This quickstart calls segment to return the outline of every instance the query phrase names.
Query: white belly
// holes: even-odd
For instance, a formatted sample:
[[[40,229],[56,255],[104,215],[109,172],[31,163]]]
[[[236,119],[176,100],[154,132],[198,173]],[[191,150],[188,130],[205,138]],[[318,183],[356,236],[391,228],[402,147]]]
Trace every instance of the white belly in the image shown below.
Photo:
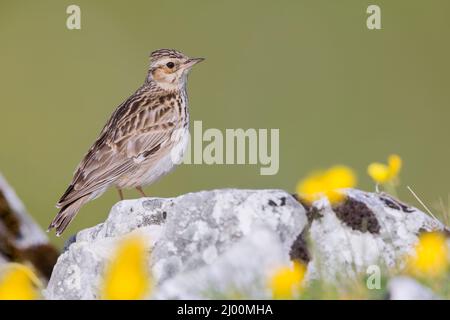
[[[187,148],[189,141],[189,129],[182,128],[174,132],[173,140],[178,141],[174,146],[169,153],[162,158],[153,166],[142,174],[141,179],[140,177],[141,182],[140,186],[150,185],[160,178],[174,169],[176,165],[181,164]]]

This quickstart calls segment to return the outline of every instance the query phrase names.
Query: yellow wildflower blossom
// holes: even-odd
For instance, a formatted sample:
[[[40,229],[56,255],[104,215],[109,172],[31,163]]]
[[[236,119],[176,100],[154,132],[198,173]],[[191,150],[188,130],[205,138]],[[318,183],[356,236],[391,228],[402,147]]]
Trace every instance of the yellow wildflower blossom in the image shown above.
[[[0,300],[31,300],[38,299],[40,295],[38,290],[41,286],[41,282],[33,272],[32,269],[24,265],[15,263],[11,263],[4,266],[0,269]]]
[[[102,296],[103,299],[118,300],[132,300],[143,299],[150,293],[151,285],[151,276],[148,271],[146,246],[143,239],[136,237],[132,237],[126,239],[120,244],[115,256],[106,271]]]
[[[417,244],[416,245],[414,254],[409,258],[408,263],[409,270],[414,274],[418,276],[438,277],[444,274],[447,270],[449,262],[449,254],[445,236],[443,234],[436,232],[432,232],[430,233],[425,233],[420,236]]]
[[[342,201],[345,195],[340,192],[339,189],[355,187],[356,183],[356,177],[352,170],[345,166],[337,165],[325,171],[314,172],[303,180],[298,183],[297,188],[297,194],[309,203],[311,203],[323,196],[326,196],[332,204]]]
[[[402,159],[397,155],[393,154],[388,157],[388,165],[376,162],[370,164],[367,170],[369,175],[376,183],[383,184],[393,181],[397,178],[400,172],[402,165]]]
[[[278,269],[275,273],[270,280],[269,286],[275,299],[292,299],[296,297],[300,291],[304,278],[306,271],[306,267],[302,263],[298,262],[294,262],[292,267],[285,266]]]
[[[396,177],[399,175],[402,165],[402,160],[399,155],[393,154],[388,157],[388,165],[390,169],[391,178],[392,177]]]

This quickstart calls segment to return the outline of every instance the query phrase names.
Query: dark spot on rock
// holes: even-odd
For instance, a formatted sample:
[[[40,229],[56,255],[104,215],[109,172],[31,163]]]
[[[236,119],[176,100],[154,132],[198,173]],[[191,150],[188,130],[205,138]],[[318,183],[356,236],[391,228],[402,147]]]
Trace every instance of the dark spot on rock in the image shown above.
[[[312,206],[301,198],[296,194],[292,194],[292,195],[294,198],[296,200],[305,208],[308,221],[311,224],[314,220],[322,218],[323,216],[320,211],[315,207]]]
[[[77,234],[75,234],[71,236],[65,241],[62,252],[64,253],[65,252],[69,249],[70,245],[71,245],[76,242],[76,238]]]
[[[0,255],[11,262],[22,263],[27,262],[32,264],[38,272],[48,280],[50,277],[54,266],[57,260],[59,253],[56,248],[49,244],[43,244],[33,245],[23,249],[19,248],[9,239],[4,235],[0,235]]]
[[[45,278],[50,279],[51,273],[52,275],[53,268],[56,263],[59,253],[52,245],[48,244],[41,244],[37,245],[31,246],[21,251],[21,260],[30,261],[33,265]]]
[[[377,235],[380,231],[380,226],[376,217],[372,210],[364,203],[356,200],[348,196],[344,202],[334,207],[333,209],[337,217],[343,222],[354,230],[358,230],[362,232],[370,231],[369,232]]]
[[[272,206],[277,206],[277,205],[274,201],[270,199],[268,202],[269,205]]]
[[[0,254],[4,257],[9,261],[14,261],[12,262],[18,261],[20,252],[20,249],[16,247],[12,240],[8,238],[8,236],[4,234],[0,234]]]
[[[385,205],[391,208],[396,210],[400,210],[401,209],[399,205],[395,204],[392,200],[385,198],[380,198]]]
[[[20,221],[10,206],[4,194],[0,190],[0,223],[4,225],[6,231],[14,237],[19,238],[22,236],[20,230]]]
[[[280,202],[279,204],[276,202],[270,199],[268,202],[269,205],[272,206],[285,206],[286,204],[286,197],[283,197],[279,198]]]
[[[308,249],[306,238],[306,230],[303,230],[298,236],[292,245],[289,253],[291,260],[298,260],[305,264],[306,264],[311,260],[311,256]]]
[[[408,206],[393,198],[384,197],[380,197],[380,200],[387,206],[391,208],[396,210],[400,210],[406,213],[409,213],[414,212],[414,209]]]
[[[450,229],[447,227],[445,227],[443,231],[444,235],[448,238],[450,238]]]
[[[430,231],[425,229],[426,228],[421,227],[420,229],[419,227],[418,234],[427,233]]]
[[[164,223],[166,219],[167,215],[167,212],[163,211],[164,212],[159,212],[155,213],[150,216],[146,216],[145,215],[143,224],[144,226],[151,225],[160,225]]]
[[[412,208],[407,206],[408,205],[402,204],[400,204],[401,207],[403,212],[407,213],[411,213],[415,211],[416,210]]]
[[[297,201],[307,210],[309,210],[311,208],[310,204],[309,204],[296,194],[292,194],[292,197]]]
[[[309,223],[311,223],[315,220],[318,220],[322,218],[323,216],[319,209],[318,209],[315,207],[310,207],[308,211],[306,213],[308,220]]]

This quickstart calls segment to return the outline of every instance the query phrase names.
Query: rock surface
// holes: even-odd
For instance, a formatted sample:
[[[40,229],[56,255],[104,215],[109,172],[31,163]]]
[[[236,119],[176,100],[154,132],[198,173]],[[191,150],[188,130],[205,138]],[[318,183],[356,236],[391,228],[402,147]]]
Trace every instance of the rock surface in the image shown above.
[[[319,200],[309,212],[311,223],[309,231],[312,242],[315,259],[311,261],[308,269],[310,277],[317,277],[319,273],[328,280],[332,280],[337,276],[351,277],[360,272],[365,272],[369,265],[377,264],[391,267],[398,263],[399,258],[411,253],[419,233],[424,231],[443,230],[444,225],[417,209],[404,204],[386,194],[369,193],[352,189],[347,191],[347,200],[336,208],[332,208],[326,199]]]
[[[282,255],[276,252],[277,244],[271,240],[276,239],[286,258],[292,244],[307,223],[306,210],[290,195],[284,191],[276,190],[239,190],[230,189],[192,193],[171,199],[149,198],[122,201],[115,205],[105,223],[78,233],[75,240],[59,258],[48,286],[44,294],[48,299],[97,299],[103,269],[115,247],[116,241],[130,232],[141,232],[150,244],[154,244],[151,260],[153,273],[158,283],[162,283],[180,273],[187,273],[215,263],[224,253],[246,236],[263,229],[267,230],[259,245],[260,250],[266,248],[275,255]],[[260,253],[248,256],[248,249],[244,255],[253,260],[253,266],[268,264],[257,259],[261,257],[271,260]],[[241,247],[251,247],[252,240],[247,240],[250,244]]]
[[[419,233],[425,230],[441,230],[445,227],[421,211],[403,204],[385,194],[374,194],[351,189],[346,191],[348,200],[333,209],[325,198],[309,206],[303,206],[289,194],[280,190],[247,190],[225,189],[192,193],[169,199],[149,198],[121,201],[113,207],[107,220],[103,223],[78,233],[75,240],[59,258],[47,288],[44,293],[48,299],[98,299],[103,270],[115,248],[116,242],[129,233],[141,233],[153,250],[148,263],[157,282],[152,298],[163,299],[169,298],[192,299],[214,298],[241,292],[252,298],[271,298],[264,281],[277,266],[289,264],[289,259],[299,259],[308,264],[308,278],[323,276],[332,281],[337,275],[351,276],[373,264],[393,265],[398,258],[411,251]]]
[[[430,289],[422,285],[413,279],[406,277],[397,277],[390,280],[388,285],[389,299],[392,300],[434,300],[439,299]]]
[[[272,298],[266,282],[277,268],[290,264],[289,256],[282,243],[276,233],[266,228],[257,228],[256,230],[233,245],[212,263],[187,272],[183,272],[164,282],[152,296],[156,299],[224,299],[232,297],[252,297],[252,299],[268,299]]]

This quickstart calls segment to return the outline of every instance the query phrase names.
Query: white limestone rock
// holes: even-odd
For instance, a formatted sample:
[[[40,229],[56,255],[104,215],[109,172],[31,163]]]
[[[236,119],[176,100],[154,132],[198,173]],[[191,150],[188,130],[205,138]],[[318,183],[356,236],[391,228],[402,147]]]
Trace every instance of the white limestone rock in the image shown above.
[[[417,281],[408,277],[402,276],[391,279],[388,284],[389,300],[436,300],[440,298],[430,289],[417,282]]]
[[[414,245],[418,239],[418,234],[423,231],[444,230],[444,225],[418,209],[404,204],[386,194],[369,193],[353,189],[346,190],[347,199],[342,205],[332,208],[326,199],[322,199],[314,203],[308,214],[312,223],[309,230],[312,244],[312,252],[313,260],[309,263],[308,278],[316,278],[320,276],[332,282],[336,277],[351,277],[359,273],[365,273],[368,266],[372,265],[387,266],[391,267],[400,262],[400,258],[411,253]]]
[[[121,201],[113,207],[107,220],[103,223],[78,233],[75,240],[59,258],[48,286],[44,293],[47,299],[97,299],[104,267],[112,253],[118,240],[130,232],[140,232],[153,247],[150,266],[159,285],[182,272],[189,272],[213,264],[228,250],[242,238],[264,228],[273,232],[279,240],[279,244],[287,256],[294,241],[307,224],[307,220],[304,208],[289,194],[280,190],[246,190],[227,189],[192,193],[170,199],[150,198]]]
[[[212,264],[207,264],[197,269],[181,273],[163,283],[154,293],[153,298],[158,299],[226,299],[244,297],[250,297],[254,299],[272,299],[271,293],[268,289],[268,280],[279,267],[291,264],[288,252],[284,249],[281,241],[275,232],[266,228],[259,228],[233,245]]]

